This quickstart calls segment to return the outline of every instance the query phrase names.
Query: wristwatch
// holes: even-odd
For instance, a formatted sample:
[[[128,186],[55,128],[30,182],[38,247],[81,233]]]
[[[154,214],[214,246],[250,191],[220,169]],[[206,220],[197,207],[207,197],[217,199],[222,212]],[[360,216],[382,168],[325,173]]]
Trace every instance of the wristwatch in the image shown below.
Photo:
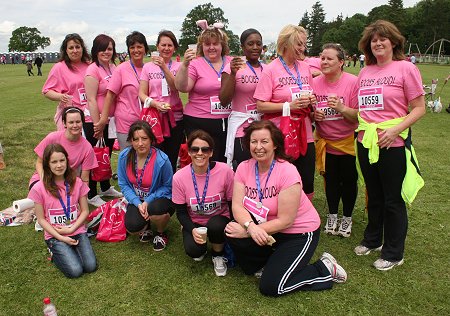
[[[250,223],[254,223],[254,221],[252,220],[245,222],[244,225],[243,225],[246,230],[248,230]]]

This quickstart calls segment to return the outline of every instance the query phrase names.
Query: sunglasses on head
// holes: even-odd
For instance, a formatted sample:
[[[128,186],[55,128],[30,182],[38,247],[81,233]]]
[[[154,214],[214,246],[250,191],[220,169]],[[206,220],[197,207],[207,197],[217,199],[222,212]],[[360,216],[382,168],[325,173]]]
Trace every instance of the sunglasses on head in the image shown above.
[[[208,154],[212,151],[212,147],[206,147],[208,146],[202,147],[193,146],[189,148],[189,152],[193,154],[195,154],[199,152],[201,150],[203,154]]]

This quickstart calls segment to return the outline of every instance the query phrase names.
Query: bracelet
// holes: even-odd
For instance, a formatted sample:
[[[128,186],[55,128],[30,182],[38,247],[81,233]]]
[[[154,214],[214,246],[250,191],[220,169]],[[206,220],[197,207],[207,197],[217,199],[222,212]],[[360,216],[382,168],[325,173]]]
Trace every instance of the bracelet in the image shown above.
[[[148,97],[145,99],[144,106],[145,108],[149,108],[151,106],[151,102],[154,100],[150,97]]]

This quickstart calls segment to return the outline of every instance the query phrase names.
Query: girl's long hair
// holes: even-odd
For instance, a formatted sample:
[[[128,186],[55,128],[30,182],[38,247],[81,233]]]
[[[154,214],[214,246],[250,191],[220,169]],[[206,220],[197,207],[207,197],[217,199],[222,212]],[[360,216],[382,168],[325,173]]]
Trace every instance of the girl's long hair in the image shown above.
[[[68,154],[62,145],[57,143],[53,143],[46,146],[44,150],[43,157],[43,183],[45,188],[50,194],[56,198],[58,198],[58,188],[55,182],[55,176],[50,168],[50,159],[52,154],[56,152],[59,153],[63,153],[66,159],[66,169],[64,173],[64,181],[68,183],[70,188],[70,192],[72,194],[76,179],[75,171],[70,167],[69,163]]]

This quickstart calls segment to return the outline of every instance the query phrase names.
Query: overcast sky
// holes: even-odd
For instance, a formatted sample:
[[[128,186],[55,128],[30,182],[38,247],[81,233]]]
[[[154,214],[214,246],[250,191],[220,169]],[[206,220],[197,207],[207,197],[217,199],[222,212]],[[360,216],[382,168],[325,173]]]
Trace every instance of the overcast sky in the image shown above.
[[[0,12],[0,52],[6,52],[13,30],[21,26],[34,27],[41,31],[41,35],[50,37],[52,43],[45,51],[58,51],[65,34],[77,32],[81,35],[89,50],[94,37],[101,33],[108,34],[116,40],[117,51],[125,51],[125,38],[132,30],[137,30],[145,34],[149,44],[154,44],[159,31],[163,29],[172,30],[179,38],[182,23],[187,14],[197,5],[210,2],[215,7],[223,8],[225,18],[229,21],[229,28],[238,36],[247,28],[256,28],[262,33],[264,42],[267,44],[276,40],[279,31],[285,24],[298,24],[305,11],[311,12],[311,7],[317,0],[232,0],[225,1],[157,0],[111,0],[107,1],[99,0],[11,0],[4,0]],[[374,7],[388,3],[388,0],[379,0],[375,1],[367,0],[321,0],[326,16],[326,21],[333,21],[341,12],[344,17],[349,17],[356,13],[366,14]],[[412,7],[419,0],[403,0],[404,7]]]

